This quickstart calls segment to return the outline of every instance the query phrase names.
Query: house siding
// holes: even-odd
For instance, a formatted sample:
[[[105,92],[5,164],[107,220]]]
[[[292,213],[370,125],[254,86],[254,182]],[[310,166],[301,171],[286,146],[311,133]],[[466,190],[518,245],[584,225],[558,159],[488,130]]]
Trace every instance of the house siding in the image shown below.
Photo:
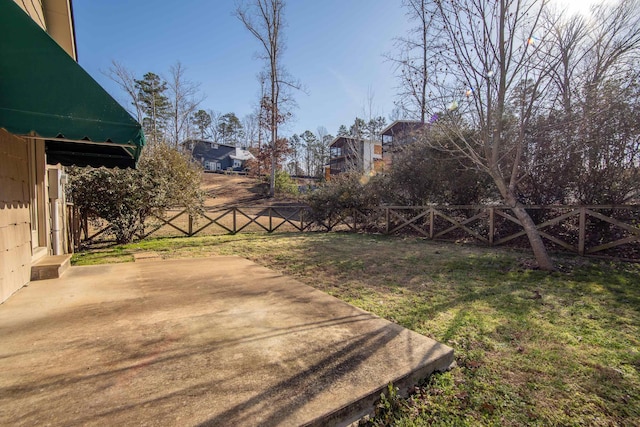
[[[370,174],[377,172],[382,169],[381,166],[376,166],[377,162],[382,161],[382,146],[375,141],[371,140],[356,139],[351,137],[338,137],[330,144],[330,158],[329,163],[330,175],[335,175],[347,172],[350,170],[356,170],[361,173]]]
[[[193,144],[190,149],[193,157],[195,160],[201,163],[205,170],[217,170],[207,166],[215,162],[220,164],[220,170],[226,170],[231,169],[235,171],[240,171],[244,169],[245,162],[241,161],[240,167],[234,165],[234,160],[231,156],[237,153],[236,147],[234,146],[206,141],[187,141],[186,144]]]
[[[32,19],[35,23],[39,25],[43,30],[47,31],[47,27],[44,12],[43,6],[41,1],[21,0],[14,0],[16,4],[22,8]]]
[[[13,293],[29,282],[30,278],[31,256],[31,235],[28,155],[27,142],[0,128],[0,302],[4,301]]]

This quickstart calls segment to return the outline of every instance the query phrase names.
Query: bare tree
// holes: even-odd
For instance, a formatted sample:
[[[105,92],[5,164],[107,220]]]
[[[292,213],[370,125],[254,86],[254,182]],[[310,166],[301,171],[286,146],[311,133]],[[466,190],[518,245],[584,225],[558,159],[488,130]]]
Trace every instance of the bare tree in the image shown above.
[[[117,84],[128,96],[131,104],[125,105],[126,109],[135,117],[140,124],[143,120],[143,108],[138,97],[138,89],[135,82],[135,77],[133,73],[123,65],[113,59],[111,65],[107,71],[101,72]],[[130,107],[133,106],[133,111]]]
[[[429,95],[428,90],[432,72],[436,70],[440,62],[438,44],[440,42],[439,27],[435,25],[435,20],[438,3],[430,0],[403,0],[403,5],[406,11],[406,15],[409,21],[416,24],[405,37],[396,38],[394,44],[396,51],[384,56],[393,63],[400,82],[398,89],[400,98],[396,106],[409,115],[424,123],[429,109]]]
[[[368,87],[366,99],[362,111],[365,122],[362,136],[367,139],[374,141],[381,141],[381,132],[386,126],[386,120],[383,114],[381,114],[379,109],[375,105],[375,94],[372,88]]]
[[[260,132],[259,125],[259,121],[256,113],[251,113],[244,116],[242,120],[242,125],[244,129],[244,143],[246,147],[251,148],[258,144],[258,133]]]
[[[553,265],[538,229],[519,199],[518,184],[527,172],[523,166],[527,129],[531,120],[545,105],[541,96],[550,85],[549,71],[556,66],[557,62],[538,39],[541,19],[547,1],[523,0],[499,0],[492,2],[481,0],[464,0],[457,2],[437,2],[427,35],[436,34],[442,42],[438,47],[439,63],[436,73],[429,78],[430,105],[441,112],[431,118],[436,148],[469,159],[474,166],[492,178],[505,204],[509,206],[524,229],[540,269],[553,270]]]
[[[179,61],[169,67],[168,93],[171,106],[170,109],[169,140],[177,147],[182,139],[188,136],[189,120],[200,104],[205,98],[199,94],[199,84],[188,80],[185,75],[186,69]]]
[[[270,131],[271,161],[270,195],[275,195],[275,175],[277,164],[277,146],[279,125],[285,121],[288,116],[287,112],[283,110],[283,97],[288,88],[300,89],[300,85],[292,80],[280,62],[284,48],[284,42],[281,31],[284,25],[283,15],[285,4],[284,0],[246,0],[239,4],[236,10],[236,15],[246,28],[261,44],[262,52],[260,56],[266,63],[266,72],[269,83],[266,93],[261,102],[268,116],[267,123]]]
[[[631,112],[637,107],[640,54],[640,0],[621,0],[615,3],[602,3],[593,7],[585,42],[584,59],[580,65],[582,88],[578,93],[582,95],[578,131],[583,147],[579,152],[582,156],[582,164],[586,173],[581,174],[578,184],[579,197],[586,203],[621,202],[626,200],[629,192],[638,189],[638,146],[640,142],[638,135],[638,114]],[[609,194],[610,200],[602,200],[604,194]]]
[[[548,42],[553,44],[553,55],[558,59],[558,65],[553,69],[551,74],[558,99],[566,113],[570,114],[573,108],[573,97],[579,84],[579,67],[586,53],[582,47],[588,31],[585,19],[580,15],[575,15],[567,19],[563,19],[563,12],[552,11],[544,15],[544,30],[548,37]]]
[[[219,141],[220,137],[219,133],[219,129],[220,119],[222,115],[221,113],[210,109],[207,112],[211,119],[210,123],[207,130],[207,134],[209,138],[213,141]]]
[[[640,0],[621,0],[615,4],[603,3],[598,4],[592,8],[593,20],[592,18],[587,36],[590,44],[584,65],[584,71],[586,75],[586,84],[590,90],[596,89],[605,82],[607,78],[613,78],[621,76],[630,68],[637,68],[640,53],[637,49],[640,45]]]
[[[317,177],[323,177],[325,165],[329,159],[329,146],[333,139],[333,136],[328,133],[327,129],[323,126],[319,126],[316,131],[316,134],[318,138],[318,149],[316,154],[316,158],[314,170],[310,174],[314,175]]]

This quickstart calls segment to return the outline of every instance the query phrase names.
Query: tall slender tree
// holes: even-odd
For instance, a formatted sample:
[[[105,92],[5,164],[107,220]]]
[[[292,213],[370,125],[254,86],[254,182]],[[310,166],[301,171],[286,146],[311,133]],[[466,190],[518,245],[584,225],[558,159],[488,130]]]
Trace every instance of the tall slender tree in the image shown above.
[[[414,26],[406,36],[395,39],[395,53],[385,55],[393,64],[399,80],[398,90],[400,97],[397,106],[407,115],[424,123],[430,107],[429,85],[432,74],[440,64],[440,50],[437,45],[441,42],[439,31],[440,30],[436,23],[437,2],[429,0],[403,0],[407,18]]]
[[[170,66],[167,87],[167,91],[168,99],[170,104],[168,118],[169,123],[168,130],[168,140],[176,147],[179,145],[180,141],[188,136],[189,120],[204,98],[199,94],[199,84],[192,82],[186,78],[186,69],[180,62],[176,62],[174,65]]]
[[[279,157],[278,152],[278,133],[279,127],[289,116],[283,104],[286,99],[290,99],[286,94],[288,88],[300,89],[300,85],[289,76],[282,64],[282,54],[284,50],[284,42],[282,31],[284,24],[283,18],[285,5],[284,0],[245,0],[239,4],[236,10],[236,15],[246,28],[259,42],[262,48],[261,58],[266,62],[266,72],[268,83],[267,90],[261,101],[268,118],[267,122],[270,133],[271,157],[270,195],[275,195],[275,174]]]
[[[212,120],[210,115],[207,111],[200,109],[193,114],[192,121],[196,127],[198,131],[198,135],[201,139],[205,139],[209,134],[209,127],[211,126]]]
[[[244,146],[248,148],[252,148],[258,145],[258,134],[260,131],[259,126],[258,115],[255,113],[251,113],[244,116],[242,120],[242,126],[244,130]]]
[[[135,80],[135,87],[137,90],[137,99],[141,106],[143,117],[142,123],[146,134],[150,143],[155,144],[163,140],[167,119],[170,113],[170,104],[166,94],[167,88],[167,83],[161,77],[154,73],[148,72],[139,80]]]
[[[139,123],[142,123],[144,115],[143,112],[143,107],[138,96],[138,91],[139,91],[134,74],[122,64],[114,60],[113,61],[107,71],[102,73],[104,74],[118,85],[127,95],[129,99],[129,103],[124,103],[130,113],[136,118]],[[130,105],[134,108],[132,109],[128,106]]]
[[[302,171],[301,171],[299,159],[300,159],[300,155],[304,147],[303,146],[302,141],[299,135],[293,134],[289,139],[290,156],[290,160],[288,164],[289,174],[292,175],[300,175]]]
[[[316,159],[314,167],[312,174],[317,177],[320,178],[324,177],[325,164],[327,164],[329,160],[329,146],[334,139],[333,135],[329,134],[325,126],[318,126],[316,134],[318,138],[318,149],[316,155]]]
[[[318,139],[314,133],[308,130],[307,130],[301,134],[300,137],[304,143],[304,158],[306,173],[311,176],[312,173],[315,159],[318,146]]]

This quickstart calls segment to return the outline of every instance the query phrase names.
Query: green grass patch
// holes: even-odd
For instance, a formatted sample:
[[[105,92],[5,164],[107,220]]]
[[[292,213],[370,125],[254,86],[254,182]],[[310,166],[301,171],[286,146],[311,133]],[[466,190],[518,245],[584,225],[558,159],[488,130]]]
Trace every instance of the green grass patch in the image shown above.
[[[397,398],[380,406],[387,410],[370,423],[406,426],[439,425],[636,425],[640,419],[640,265],[586,259],[564,256],[555,259],[559,271],[548,273],[530,269],[533,261],[528,253],[433,242],[422,239],[335,233],[301,234],[247,234],[190,238],[156,239],[73,255],[74,265],[131,261],[136,252],[155,251],[165,258],[204,257],[214,255],[239,255],[298,279],[348,302],[453,347],[458,365],[448,372],[431,376],[406,399]]]

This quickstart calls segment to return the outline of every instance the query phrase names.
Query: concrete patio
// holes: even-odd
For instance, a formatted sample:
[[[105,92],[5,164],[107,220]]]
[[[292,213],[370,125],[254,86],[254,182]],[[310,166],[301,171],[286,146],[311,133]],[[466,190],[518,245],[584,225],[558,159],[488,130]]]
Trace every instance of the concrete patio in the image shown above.
[[[71,268],[61,279],[32,282],[0,306],[0,425],[346,425],[370,411],[375,400],[390,381],[405,390],[435,370],[445,370],[453,361],[453,349],[351,306],[317,290],[239,257],[140,262]]]

